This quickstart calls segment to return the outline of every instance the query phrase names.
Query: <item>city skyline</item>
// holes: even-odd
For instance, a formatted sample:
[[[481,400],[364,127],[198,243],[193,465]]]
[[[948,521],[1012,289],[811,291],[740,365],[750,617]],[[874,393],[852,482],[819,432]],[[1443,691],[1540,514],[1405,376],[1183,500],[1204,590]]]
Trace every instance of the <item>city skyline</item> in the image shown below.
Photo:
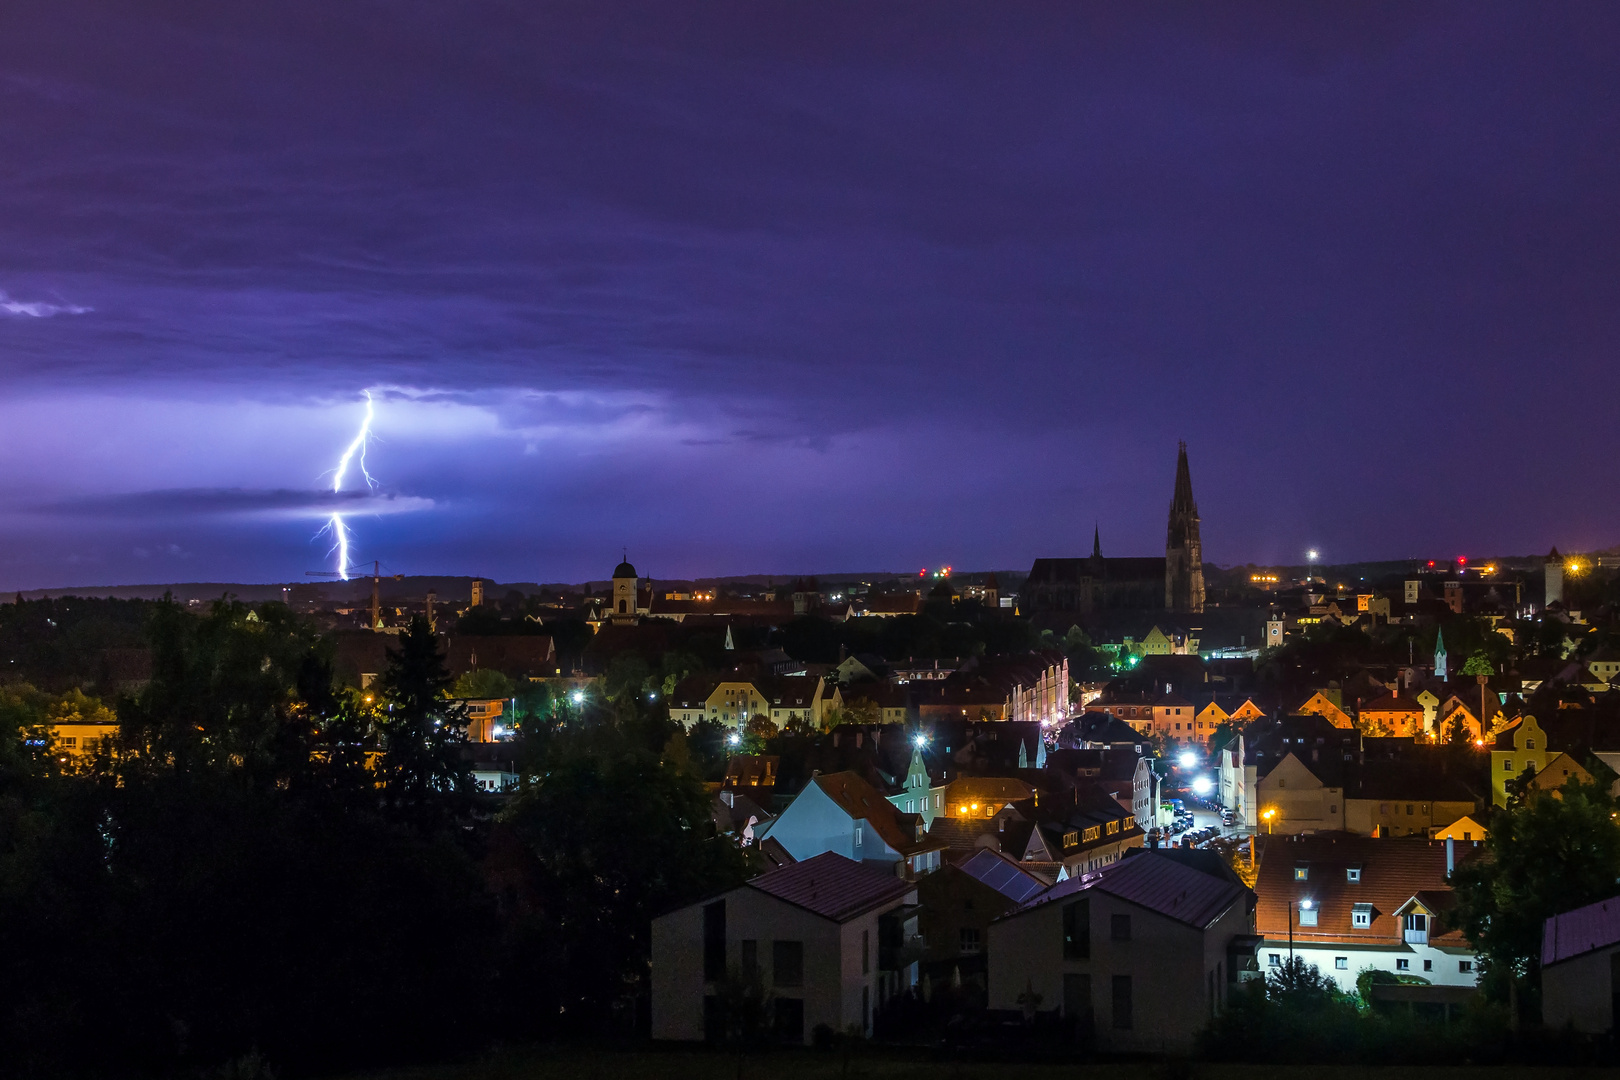
[[[1618,343],[1620,109],[1602,94],[1620,16],[1604,6],[1402,5],[1335,11],[1250,4],[1223,13],[906,7],[807,14],[787,6],[489,11],[475,19],[401,10],[387,26],[314,6],[120,9],[75,0],[16,8],[0,46],[0,126],[15,164],[0,185],[0,589],[191,580],[287,581],[334,565],[321,527],[339,513],[353,530],[351,560],[410,574],[483,574],[499,580],[590,580],[624,545],[669,577],[945,564],[1021,567],[1040,555],[1085,556],[1097,523],[1110,556],[1159,552],[1175,442],[1190,444],[1210,564],[1295,564],[1313,547],[1329,562],[1610,547],[1620,538],[1607,435],[1620,415],[1603,387]],[[371,393],[376,406],[370,492],[332,479]]]

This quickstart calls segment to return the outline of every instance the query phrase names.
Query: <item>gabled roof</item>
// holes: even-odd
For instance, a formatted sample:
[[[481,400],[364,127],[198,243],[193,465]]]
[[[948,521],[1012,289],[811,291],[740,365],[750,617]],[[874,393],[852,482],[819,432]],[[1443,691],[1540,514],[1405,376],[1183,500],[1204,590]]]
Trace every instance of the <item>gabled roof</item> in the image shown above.
[[[1620,942],[1620,897],[1615,897],[1547,918],[1544,924],[1542,950],[1542,964],[1547,967]]]
[[[875,788],[854,771],[819,775],[812,782],[852,819],[865,820],[889,847],[902,855],[908,856],[923,850],[931,850],[941,845],[929,839],[917,840],[917,824],[921,819],[916,815],[902,813]]]
[[[1098,890],[1199,929],[1207,927],[1243,898],[1247,889],[1230,881],[1206,874],[1152,852],[1112,863],[1097,873],[1061,882],[1005,917],[1012,918],[1053,902],[1080,895],[1091,889]]]
[[[851,860],[834,852],[825,852],[810,859],[783,867],[747,882],[748,886],[835,922],[842,922],[903,897],[915,888],[914,884],[883,870]]]

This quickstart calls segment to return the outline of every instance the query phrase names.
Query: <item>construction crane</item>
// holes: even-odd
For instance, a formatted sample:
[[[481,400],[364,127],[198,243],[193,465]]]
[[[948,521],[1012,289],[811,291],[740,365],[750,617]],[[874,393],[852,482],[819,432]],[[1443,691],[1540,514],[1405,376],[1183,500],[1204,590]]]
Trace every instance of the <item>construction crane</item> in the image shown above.
[[[380,628],[380,560],[374,560],[373,572],[370,576],[372,581],[370,608],[370,628],[375,630]],[[363,565],[339,571],[308,571],[305,576],[339,578],[347,580],[353,575],[363,575]],[[403,579],[403,574],[393,574],[392,580],[398,581]]]

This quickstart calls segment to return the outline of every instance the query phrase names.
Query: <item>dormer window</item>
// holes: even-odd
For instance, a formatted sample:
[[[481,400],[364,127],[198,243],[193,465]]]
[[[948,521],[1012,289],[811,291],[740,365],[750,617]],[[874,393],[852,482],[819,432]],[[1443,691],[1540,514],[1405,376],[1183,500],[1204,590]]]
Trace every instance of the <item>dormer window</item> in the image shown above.
[[[1363,929],[1370,929],[1372,918],[1372,904],[1361,903],[1353,905],[1352,912],[1352,928]]]
[[[1525,745],[1525,750],[1536,750],[1534,739],[1527,739]]]
[[[1360,866],[1346,868],[1346,881],[1352,883],[1360,883],[1362,870]]]
[[[1308,880],[1308,865],[1296,865],[1294,872],[1294,879],[1297,881],[1303,881]]]

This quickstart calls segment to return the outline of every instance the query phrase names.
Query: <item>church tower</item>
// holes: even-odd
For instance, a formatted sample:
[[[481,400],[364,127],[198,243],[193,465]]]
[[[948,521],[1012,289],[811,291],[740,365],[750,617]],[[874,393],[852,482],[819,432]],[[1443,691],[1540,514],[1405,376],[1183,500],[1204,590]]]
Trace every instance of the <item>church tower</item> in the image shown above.
[[[1166,554],[1165,587],[1166,609],[1172,612],[1198,614],[1204,611],[1205,591],[1201,554],[1200,520],[1192,492],[1186,444],[1180,442],[1174,492],[1169,514]]]
[[[614,571],[612,581],[613,606],[611,612],[611,620],[616,623],[632,623],[637,621],[637,595],[639,580],[637,573],[633,565],[628,563],[627,555]]]

